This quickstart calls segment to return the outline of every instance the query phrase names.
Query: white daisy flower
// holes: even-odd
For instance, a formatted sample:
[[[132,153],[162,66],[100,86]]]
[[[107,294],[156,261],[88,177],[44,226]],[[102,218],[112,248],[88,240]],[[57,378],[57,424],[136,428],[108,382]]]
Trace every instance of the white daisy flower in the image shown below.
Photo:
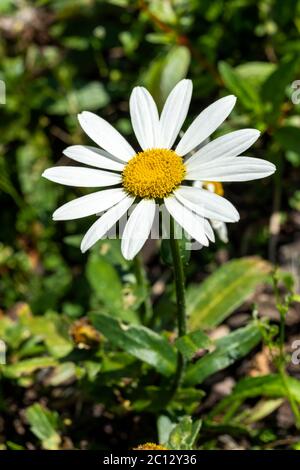
[[[82,240],[81,249],[84,253],[109,231],[114,224],[136,203],[123,231],[121,247],[125,259],[132,259],[142,247],[148,237],[154,220],[156,203],[163,204],[171,216],[190,236],[203,245],[207,246],[214,236],[208,219],[226,222],[235,222],[239,220],[239,214],[233,205],[226,199],[205,189],[191,186],[193,181],[245,181],[258,179],[271,175],[275,170],[275,166],[266,160],[239,156],[257,140],[260,131],[253,129],[245,129],[233,132],[218,138],[197,150],[190,158],[186,157],[216,130],[229,115],[237,99],[231,95],[220,99],[202,111],[187,129],[175,147],[175,141],[181,129],[187,114],[192,94],[192,82],[188,80],[181,80],[168,96],[160,117],[155,103],[149,92],[143,87],[134,87],[130,99],[130,112],[133,129],[142,151],[138,152],[105,120],[90,112],[82,112],[78,117],[81,126],[86,133],[100,148],[78,145],[68,147],[63,153],[70,158],[95,168],[72,166],[58,166],[46,170],[42,176],[52,181],[69,186],[106,188],[71,201],[56,210],[53,215],[53,220],[70,220],[97,214],[106,211],[90,228]]]
[[[220,220],[210,219],[210,222],[212,227],[215,232],[217,232],[218,236],[223,243],[228,243],[228,232],[227,228],[226,223]],[[207,189],[207,190],[217,194],[223,197],[224,191],[222,183],[218,182],[207,182],[195,181],[193,184],[194,187],[203,188]]]

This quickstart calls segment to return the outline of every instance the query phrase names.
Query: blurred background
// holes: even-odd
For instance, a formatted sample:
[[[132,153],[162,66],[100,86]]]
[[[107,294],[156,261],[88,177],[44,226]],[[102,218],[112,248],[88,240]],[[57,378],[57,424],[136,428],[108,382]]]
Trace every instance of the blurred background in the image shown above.
[[[299,277],[300,229],[300,1],[294,0],[44,0],[0,0],[0,79],[5,83],[6,97],[2,96],[0,108],[0,338],[5,337],[11,366],[22,365],[5,372],[0,390],[0,444],[5,448],[39,448],[42,433],[29,431],[26,409],[38,402],[59,413],[65,413],[63,439],[54,425],[57,415],[47,416],[55,429],[50,445],[85,448],[115,447],[123,443],[127,447],[138,441],[138,435],[153,436],[154,420],[152,414],[142,422],[138,410],[128,418],[124,402],[113,379],[91,386],[92,378],[98,375],[97,362],[85,357],[86,363],[80,368],[77,360],[49,375],[48,367],[55,366],[57,359],[70,354],[76,343],[87,343],[86,355],[99,340],[98,335],[85,321],[87,312],[94,309],[118,309],[126,286],[127,302],[132,302],[131,265],[122,259],[117,242],[101,242],[88,254],[82,255],[79,248],[81,238],[92,219],[53,223],[51,214],[60,204],[86,193],[80,189],[60,186],[40,178],[44,169],[62,161],[62,151],[66,146],[89,142],[80,128],[76,116],[80,111],[90,110],[108,120],[136,146],[129,118],[128,101],[132,88],[137,84],[146,86],[153,95],[160,109],[172,87],[184,77],[192,78],[194,90],[189,117],[190,121],[206,106],[220,97],[231,93],[237,95],[237,106],[216,135],[245,127],[257,127],[263,134],[247,155],[270,160],[278,166],[276,174],[264,180],[224,186],[225,194],[241,212],[241,223],[228,226],[229,243],[220,241],[206,250],[194,252],[187,273],[189,283],[200,281],[229,259],[255,255],[277,264]],[[168,288],[169,269],[160,262],[158,245],[148,244],[143,253],[157,311],[156,326],[165,328],[171,321],[173,309],[165,307],[164,294]],[[261,295],[262,314],[277,320],[272,293],[264,291]],[[291,336],[299,332],[300,313],[295,306],[290,315]],[[31,427],[38,410],[30,407]],[[164,308],[166,312],[164,323],[159,316]],[[42,318],[42,322],[32,324],[32,318]],[[249,314],[249,306],[243,308],[243,314]],[[84,339],[78,340],[77,334],[84,334]]]

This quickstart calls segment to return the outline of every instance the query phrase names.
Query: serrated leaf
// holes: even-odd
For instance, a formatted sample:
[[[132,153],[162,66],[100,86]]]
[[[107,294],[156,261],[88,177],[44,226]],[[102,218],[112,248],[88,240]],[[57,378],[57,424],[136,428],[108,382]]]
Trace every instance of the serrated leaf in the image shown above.
[[[222,266],[206,279],[200,286],[192,285],[187,288],[187,310],[189,318],[189,331],[205,328],[211,328],[218,325],[249,297],[258,285],[266,281],[272,269],[271,264],[257,257],[247,257],[230,261]]]
[[[140,360],[145,362],[152,366],[163,375],[169,376],[174,373],[176,361],[176,354],[174,348],[168,343],[166,339],[157,333],[143,326],[131,325],[126,324],[108,315],[93,313],[90,316],[94,325],[113,345],[118,347]]]
[[[195,363],[188,366],[185,378],[185,383],[189,385],[194,385],[202,383],[209,376],[227,367],[246,355],[261,341],[261,331],[259,327],[255,322],[243,328],[240,328],[224,337],[216,341],[216,349],[199,360]]]

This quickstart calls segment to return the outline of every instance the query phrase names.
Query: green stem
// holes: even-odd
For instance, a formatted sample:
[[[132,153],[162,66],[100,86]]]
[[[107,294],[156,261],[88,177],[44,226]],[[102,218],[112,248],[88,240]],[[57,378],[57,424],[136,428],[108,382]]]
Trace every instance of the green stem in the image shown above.
[[[152,317],[153,313],[151,299],[149,291],[148,293],[149,287],[148,282],[143,262],[140,255],[137,255],[134,259],[134,266],[136,279],[139,286],[141,287],[144,299],[142,304],[143,314],[143,323],[148,324]]]
[[[278,241],[280,230],[280,212],[282,196],[282,158],[280,154],[279,154],[274,162],[276,165],[277,170],[274,176],[274,184],[275,186],[273,192],[273,204],[272,213],[270,221],[270,227],[269,250],[269,258],[273,265],[276,261],[276,249]]]
[[[185,285],[184,267],[180,251],[179,242],[175,237],[175,228],[174,219],[171,217],[170,226],[170,245],[172,256],[175,287],[176,292],[177,314],[178,333],[178,337],[184,336],[187,332],[186,319]],[[172,389],[172,397],[175,395],[182,382],[184,374],[186,363],[184,356],[178,351],[177,360],[177,366]]]
[[[279,313],[280,317],[279,334],[279,348],[278,367],[278,371],[281,377],[282,382],[284,387],[286,391],[286,395],[290,404],[292,411],[294,415],[295,419],[296,428],[300,430],[300,411],[298,405],[295,400],[290,390],[288,382],[288,375],[286,371],[286,360],[284,348],[285,342],[285,328],[286,316],[289,310],[290,304],[290,296],[286,298],[282,302],[280,295],[278,284],[278,279],[275,272],[273,280],[274,284],[274,289],[277,309]]]

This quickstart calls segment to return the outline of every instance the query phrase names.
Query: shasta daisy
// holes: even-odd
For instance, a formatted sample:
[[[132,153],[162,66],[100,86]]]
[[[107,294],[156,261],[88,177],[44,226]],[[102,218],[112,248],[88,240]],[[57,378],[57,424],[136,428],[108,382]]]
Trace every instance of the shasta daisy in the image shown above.
[[[210,240],[214,240],[213,233],[209,220],[224,222],[235,222],[239,220],[239,214],[235,208],[227,199],[204,188],[193,186],[194,182],[227,182],[255,180],[271,175],[275,170],[275,166],[266,160],[241,156],[259,137],[259,132],[255,129],[245,129],[231,132],[212,141],[190,154],[194,150],[218,128],[231,112],[237,99],[232,95],[221,98],[202,111],[191,124],[176,145],[174,144],[186,118],[192,94],[192,81],[185,79],[177,84],[168,97],[160,116],[155,103],[149,92],[144,87],[134,87],[130,99],[130,111],[132,126],[142,151],[136,152],[120,133],[102,118],[90,112],[82,112],[78,117],[80,125],[85,132],[99,147],[76,145],[66,148],[64,154],[71,159],[88,166],[58,166],[47,169],[43,174],[45,178],[58,183],[71,186],[105,188],[79,198],[65,204],[54,212],[53,220],[70,220],[97,214],[104,212],[89,229],[81,242],[81,250],[85,252],[109,231],[112,226],[125,214],[134,203],[136,204],[126,224],[122,237],[121,249],[125,258],[132,259],[142,247],[149,235],[155,216],[156,203],[164,204],[168,212],[189,235],[206,247]]]

